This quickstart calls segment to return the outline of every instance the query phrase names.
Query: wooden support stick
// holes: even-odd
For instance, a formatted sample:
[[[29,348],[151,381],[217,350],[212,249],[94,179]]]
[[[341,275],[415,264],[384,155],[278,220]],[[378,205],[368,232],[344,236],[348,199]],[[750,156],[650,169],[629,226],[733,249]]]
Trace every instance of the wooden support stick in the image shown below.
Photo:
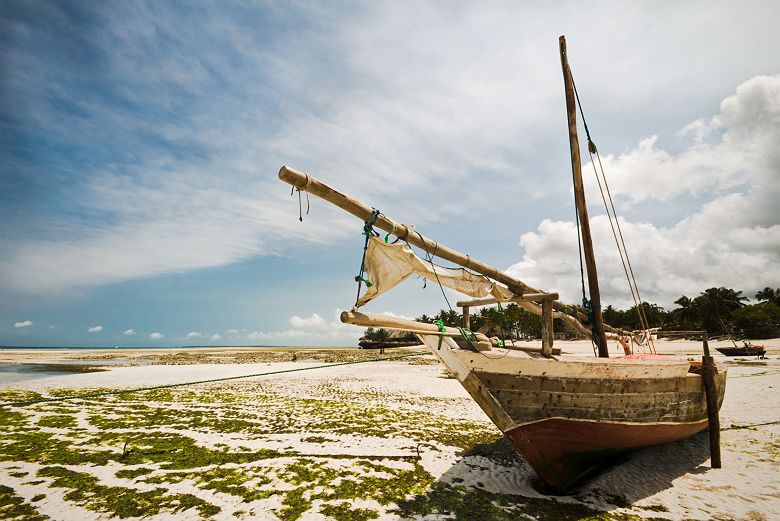
[[[500,302],[512,302],[516,303],[525,302],[533,302],[554,301],[559,299],[559,293],[527,293],[521,296],[515,296],[506,301],[500,301],[494,297],[490,297],[465,301],[458,301],[456,305],[460,307],[477,307],[491,305]]]
[[[542,352],[545,357],[550,358],[552,355],[554,338],[553,337],[553,317],[552,300],[544,300],[542,303]]]
[[[417,334],[426,334],[424,335],[436,334],[446,336],[459,337],[463,336],[459,329],[451,327],[445,326],[442,332],[437,325],[413,321],[386,315],[353,311],[343,311],[340,315],[341,322],[365,327],[374,327],[407,331]],[[475,333],[477,340],[489,342],[488,337],[480,333]]]
[[[464,328],[466,329],[470,329],[470,310],[469,306],[462,306],[463,312],[463,318]]]
[[[708,343],[708,336],[706,331],[703,337],[703,345],[704,355],[702,358],[703,370],[702,375],[706,397],[708,418],[711,461],[711,468],[721,468],[720,439],[720,431],[717,388],[715,381],[715,375],[719,374],[713,359],[710,355]]]

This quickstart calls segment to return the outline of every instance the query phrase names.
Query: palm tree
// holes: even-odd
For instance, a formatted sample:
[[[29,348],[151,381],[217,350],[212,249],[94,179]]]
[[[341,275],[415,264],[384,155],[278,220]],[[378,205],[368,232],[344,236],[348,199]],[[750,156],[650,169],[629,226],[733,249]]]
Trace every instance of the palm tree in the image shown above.
[[[460,326],[462,321],[460,314],[453,310],[446,310],[442,309],[438,315],[438,317],[444,324],[449,326],[456,327]]]
[[[693,304],[693,300],[684,295],[677,299],[674,303],[680,306],[670,312],[670,316],[674,323],[674,327],[684,330],[693,330],[698,329],[701,327],[699,323],[700,319],[697,307]]]
[[[743,292],[723,287],[716,288],[714,287],[706,290],[693,300],[693,304],[697,309],[701,317],[707,331],[714,332],[723,329],[725,323],[730,323],[733,312],[745,305],[744,301],[749,300],[740,294]]]
[[[756,299],[760,301],[768,301],[780,306],[780,288],[775,289],[767,287],[755,294]]]

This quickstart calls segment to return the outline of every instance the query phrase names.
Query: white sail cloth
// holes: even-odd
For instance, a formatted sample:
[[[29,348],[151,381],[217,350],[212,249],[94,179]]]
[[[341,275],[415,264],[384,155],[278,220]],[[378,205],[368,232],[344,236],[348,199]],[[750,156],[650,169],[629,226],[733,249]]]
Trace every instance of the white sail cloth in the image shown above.
[[[501,301],[506,301],[514,294],[507,288],[496,283],[487,277],[470,272],[465,269],[451,269],[434,266],[416,256],[406,243],[387,244],[378,237],[372,236],[369,241],[364,264],[365,278],[371,282],[363,296],[358,299],[357,307],[362,306],[395,286],[413,274],[419,275],[434,282],[476,298],[491,296]]]

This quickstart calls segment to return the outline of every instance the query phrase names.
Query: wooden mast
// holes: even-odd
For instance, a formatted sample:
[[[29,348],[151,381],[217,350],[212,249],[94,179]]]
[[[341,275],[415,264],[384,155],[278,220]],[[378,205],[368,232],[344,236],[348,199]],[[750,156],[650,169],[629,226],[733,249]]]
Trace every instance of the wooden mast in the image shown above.
[[[560,36],[559,41],[561,61],[564,79],[573,177],[575,201],[579,218],[584,253],[588,278],[588,282],[593,316],[594,340],[598,348],[599,357],[609,358],[608,348],[603,323],[597,272],[582,178],[579,144],[577,135],[576,114],[577,108],[571,73],[568,63],[565,36]]]

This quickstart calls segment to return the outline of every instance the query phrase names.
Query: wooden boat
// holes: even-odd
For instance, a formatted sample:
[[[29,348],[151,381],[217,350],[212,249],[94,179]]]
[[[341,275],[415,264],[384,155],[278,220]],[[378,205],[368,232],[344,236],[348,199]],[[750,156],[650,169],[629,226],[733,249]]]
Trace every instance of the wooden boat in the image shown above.
[[[690,362],[652,354],[608,358],[607,335],[620,340],[630,333],[609,327],[602,322],[596,269],[582,183],[573,88],[565,50],[565,39],[561,37],[561,57],[566,88],[573,175],[592,305],[592,320],[579,308],[561,303],[556,293],[545,293],[487,264],[427,238],[408,225],[401,224],[307,175],[283,165],[278,177],[297,189],[325,199],[364,221],[366,236],[363,267],[373,282],[353,310],[341,313],[342,323],[407,331],[414,333],[453,374],[492,421],[520,451],[542,479],[552,490],[564,493],[601,468],[614,455],[644,447],[684,439],[710,426],[714,466],[720,466],[717,444],[717,413],[725,393],[726,370],[713,364],[705,343],[703,366],[693,367]],[[358,311],[359,306],[414,273],[472,296],[472,300],[457,302],[463,310],[463,328],[424,323]],[[538,350],[505,345],[468,330],[470,308],[510,301],[541,316],[543,325],[541,346]],[[553,321],[554,317],[595,342],[600,357],[553,354]],[[374,226],[404,241],[398,244],[388,244],[372,236]],[[463,271],[436,267],[431,260],[434,256],[462,266]],[[410,247],[420,247],[426,254],[426,261],[415,256]],[[358,278],[358,295],[364,276],[363,268]]]
[[[716,348],[717,351],[726,356],[732,357],[733,356],[756,356],[762,359],[765,355],[765,349],[763,345],[754,345],[749,342],[744,342],[744,345],[740,347],[735,344],[733,347]]]

